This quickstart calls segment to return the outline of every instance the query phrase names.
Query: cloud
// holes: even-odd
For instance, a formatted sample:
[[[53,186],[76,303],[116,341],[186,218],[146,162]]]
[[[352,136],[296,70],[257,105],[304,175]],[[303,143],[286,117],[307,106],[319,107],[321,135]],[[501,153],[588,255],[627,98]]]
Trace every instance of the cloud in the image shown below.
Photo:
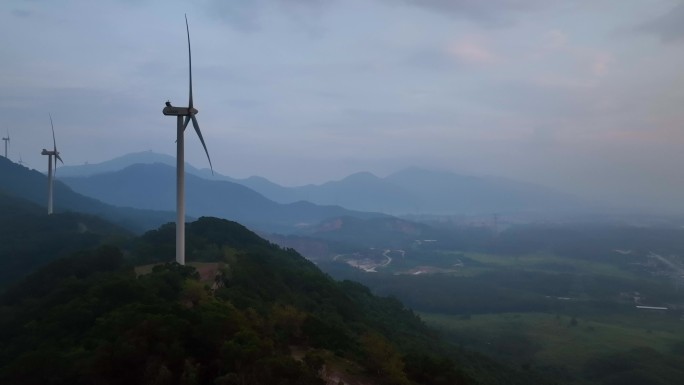
[[[408,54],[404,62],[411,67],[421,70],[432,71],[447,71],[454,68],[454,60],[451,54],[450,54],[440,47],[425,47]]]
[[[408,6],[421,8],[453,17],[460,17],[493,27],[509,26],[515,23],[515,14],[545,9],[556,4],[568,2],[573,0],[376,0],[376,2],[392,5],[402,4]],[[249,31],[258,30],[261,14],[270,7],[275,7],[282,12],[295,14],[306,9],[319,11],[333,4],[345,4],[348,0],[261,0],[239,1],[211,0],[201,0],[207,5],[212,15],[218,17],[242,30]]]
[[[560,49],[564,47],[568,44],[568,38],[567,34],[562,31],[558,30],[550,30],[546,35],[546,43],[545,48],[552,50]]]
[[[334,0],[277,0],[277,2],[284,4],[306,5],[307,6],[320,6],[328,4],[332,2]]]
[[[447,46],[446,50],[449,55],[460,61],[479,64],[488,64],[494,62],[497,57],[481,43],[467,40],[461,40]]]
[[[674,42],[684,42],[684,3],[681,3],[667,13],[652,20],[635,27],[636,32],[641,32],[658,35],[662,41],[667,43]]]
[[[259,30],[258,26],[259,6],[258,2],[208,0],[207,8],[211,15],[220,19],[231,25],[237,29],[245,32]]]
[[[553,75],[551,74],[542,74],[533,79],[533,83],[541,87],[559,88],[568,90],[593,88],[596,86],[596,82],[590,79],[574,77]]]
[[[544,8],[552,3],[563,2],[567,0],[558,0],[554,1],[544,0],[400,0],[405,4],[446,13],[455,16],[460,16],[480,22],[488,25],[497,27],[510,25],[514,23],[512,15],[516,13],[532,11]],[[386,0],[389,1],[396,2],[396,0]]]
[[[20,9],[16,9],[12,11],[12,13],[13,15],[20,18],[27,18],[31,16],[32,16],[33,12],[26,10]]]
[[[608,71],[609,67],[613,60],[612,55],[605,53],[598,53],[594,59],[592,66],[592,73],[597,76],[602,76]]]
[[[535,0],[491,0],[487,1],[475,0],[401,0],[409,4],[456,12],[479,14],[503,12],[514,10],[525,10],[538,7],[547,1]]]
[[[231,25],[235,28],[244,32],[252,32],[259,31],[262,27],[264,14],[273,13],[283,13],[299,22],[303,21],[301,14],[315,19],[310,12],[318,12],[337,0],[257,0],[241,1],[209,0],[202,0],[205,4],[207,10],[214,17],[218,18]]]

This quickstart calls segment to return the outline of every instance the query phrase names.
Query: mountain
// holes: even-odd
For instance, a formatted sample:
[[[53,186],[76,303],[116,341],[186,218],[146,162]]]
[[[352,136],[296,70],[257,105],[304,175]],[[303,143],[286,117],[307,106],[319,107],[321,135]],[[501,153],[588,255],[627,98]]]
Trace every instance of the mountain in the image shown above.
[[[146,164],[161,163],[176,167],[176,158],[170,155],[157,153],[150,151],[143,151],[145,152],[130,153],[104,162],[91,164],[87,163],[82,165],[68,166],[64,166],[59,168],[60,175],[66,177],[79,177],[90,176],[103,173],[118,171],[134,164]],[[201,171],[186,162],[185,168],[188,173],[197,174]]]
[[[338,181],[333,181],[321,184],[292,187],[284,191],[267,184],[263,187],[255,184],[252,188],[270,199],[279,202],[287,202],[295,197],[318,204],[336,204],[353,210],[378,211],[395,215],[417,214],[444,215],[488,216],[494,213],[537,219],[552,218],[558,216],[591,211],[592,205],[582,199],[541,186],[504,178],[489,177],[466,176],[448,172],[441,172],[415,168],[409,168],[381,178],[367,172],[356,173]]]
[[[262,231],[288,232],[314,225],[323,220],[334,217],[345,216],[363,218],[382,217],[382,214],[351,211],[338,206],[320,206],[304,201],[287,204],[280,204],[272,201],[244,186],[228,181],[208,180],[190,174],[186,176],[186,214],[196,217],[210,215],[235,220]],[[176,205],[175,189],[176,183],[176,172],[174,167],[158,164],[136,164],[119,171],[78,178],[73,177],[61,179],[76,191],[114,205],[159,210],[173,210]]]
[[[145,151],[141,152],[131,153],[100,163],[60,167],[60,175],[66,177],[86,177],[104,173],[119,171],[131,166],[138,164],[152,164],[159,163],[174,167],[176,166],[176,158],[170,155],[158,153],[151,151]],[[276,196],[280,198],[279,203],[290,203],[302,200],[296,192],[287,187],[281,186],[270,181],[265,178],[257,176],[253,176],[243,179],[238,179],[223,175],[215,171],[213,172],[207,168],[199,169],[186,162],[185,167],[186,173],[210,180],[220,180],[238,183],[258,192],[267,197]]]
[[[478,215],[495,213],[512,214],[537,214],[542,215],[572,213],[580,209],[587,210],[588,204],[578,198],[536,185],[503,178],[466,176],[448,172],[433,171],[416,168],[410,168],[390,175],[383,180],[397,187],[417,198],[413,213]]]
[[[155,211],[113,206],[75,192],[59,180],[55,180],[53,195],[55,212],[74,211],[96,215],[135,232],[143,232],[175,219],[175,213],[166,211]],[[44,174],[12,162],[4,157],[0,157],[0,191],[12,196],[21,198],[42,206],[46,204],[47,198],[47,178]]]
[[[351,210],[382,212],[395,215],[417,214],[483,216],[495,213],[534,219],[546,219],[564,215],[595,211],[593,205],[579,198],[537,185],[504,178],[492,177],[467,176],[449,172],[441,172],[415,168],[406,169],[382,178],[367,172],[360,172],[339,180],[316,185],[284,187],[257,175],[240,180],[216,173],[212,175],[208,169],[198,169],[186,163],[186,172],[207,179],[233,182],[248,187],[274,202],[286,204],[304,200],[319,205],[338,205]],[[135,164],[147,164],[160,163],[176,167],[174,157],[148,151],[126,155],[101,164],[63,167],[59,169],[62,176],[92,176],[100,173],[118,171]]]
[[[351,175],[341,180],[328,182],[320,185],[309,185],[292,188],[302,199],[312,202],[327,202],[324,204],[337,204],[344,207],[362,210],[372,210],[384,212],[396,212],[397,208],[402,207],[411,210],[419,198],[410,192],[367,172],[359,172]]]
[[[380,385],[513,384],[540,383],[531,372],[512,369],[481,356],[443,345],[416,315],[395,299],[375,297],[366,287],[350,281],[336,282],[294,251],[272,245],[236,223],[214,218],[202,218],[186,226],[194,261],[201,270],[172,263],[133,268],[134,263],[159,257],[170,259],[163,251],[173,246],[173,225],[165,226],[139,237],[127,260],[115,246],[81,251],[67,258],[59,259],[0,294],[0,384],[23,384],[247,384],[318,385],[337,383]]]
[[[95,216],[73,212],[57,213],[47,216],[45,208],[25,200],[0,192],[0,287],[22,278],[39,267],[55,259],[82,249],[94,247],[107,243],[123,243],[132,236],[128,231]]]
[[[252,176],[244,179],[232,179],[233,182],[243,185],[259,193],[265,197],[278,203],[291,203],[303,200],[308,200],[305,196],[299,193],[295,188],[285,187],[277,184],[265,178],[257,176]],[[377,210],[369,210],[372,211],[379,211]],[[358,209],[364,211],[366,210],[360,209]]]
[[[538,219],[570,214],[575,214],[579,211],[589,211],[590,204],[576,197],[536,185],[503,178],[466,176],[448,172],[441,172],[415,168],[409,168],[381,178],[367,172],[353,174],[341,180],[328,182],[320,185],[309,185],[290,188],[287,194],[271,187],[261,190],[255,185],[255,190],[278,202],[287,202],[292,196],[293,191],[298,198],[318,204],[336,204],[350,209],[382,212],[395,215],[419,214],[444,215],[488,216],[494,213]]]

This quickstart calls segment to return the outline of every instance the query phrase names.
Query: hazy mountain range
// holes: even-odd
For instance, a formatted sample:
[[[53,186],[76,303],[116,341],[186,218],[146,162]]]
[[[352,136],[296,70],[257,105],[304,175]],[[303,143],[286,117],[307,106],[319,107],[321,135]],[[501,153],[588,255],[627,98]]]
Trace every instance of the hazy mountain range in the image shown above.
[[[305,201],[320,205],[337,205],[352,210],[380,212],[394,215],[411,214],[454,215],[490,215],[494,213],[514,215],[550,216],[588,210],[591,205],[579,198],[537,185],[503,178],[467,176],[451,173],[412,168],[403,170],[382,178],[367,172],[355,173],[341,180],[315,185],[285,187],[258,176],[242,179],[236,179],[216,173],[212,175],[208,169],[199,169],[186,164],[187,173],[207,179],[233,182],[246,187],[275,202],[284,204]],[[119,171],[136,164],[151,164],[158,163],[176,167],[174,157],[149,151],[130,154],[98,164],[61,167],[60,173],[64,181],[83,193],[114,204],[120,204],[95,193],[95,182],[76,179],[108,172]],[[133,179],[125,180],[135,183]]]
[[[127,167],[137,164],[153,164],[158,163],[176,167],[176,158],[170,155],[157,153],[150,151],[142,151],[144,152],[131,153],[106,161],[99,163],[60,167],[60,176],[69,177],[86,177],[108,172],[119,171]],[[263,177],[255,176],[243,179],[238,179],[223,175],[217,172],[212,172],[209,168],[199,169],[186,162],[185,167],[186,173],[212,180],[220,180],[233,182],[246,186],[268,198],[280,203],[290,203],[302,200],[296,192],[289,188],[281,186],[270,181]]]
[[[72,211],[96,215],[135,232],[145,231],[175,220],[175,211],[159,211],[126,207],[117,207],[75,192],[57,179],[54,185],[54,202],[55,212]],[[0,192],[32,202],[42,207],[47,205],[47,178],[44,174],[12,162],[0,156]]]
[[[367,213],[348,210],[338,206],[322,206],[302,201],[286,204],[277,203],[242,185],[224,180],[208,180],[188,173],[186,177],[186,213],[192,217],[207,216],[215,216],[233,220],[262,231],[268,231],[289,233],[301,228],[313,226],[325,219],[343,216],[362,218],[381,217],[386,215],[377,213]],[[118,171],[110,172],[84,177],[62,177],[61,180],[80,193],[119,206],[160,210],[176,210],[176,174],[175,167],[159,163],[154,164],[135,164]]]
[[[538,213],[554,214],[567,212],[583,205],[580,199],[556,192],[541,186],[500,178],[465,176],[452,173],[410,168],[391,174],[383,179],[367,172],[356,173],[338,181],[329,182],[319,185],[309,185],[295,188],[302,198],[317,203],[325,202],[362,210],[367,210],[372,207],[380,211],[395,214],[478,215],[497,213],[511,214]]]
[[[97,215],[137,232],[151,229],[167,222],[175,222],[175,169],[171,165],[157,164],[135,164],[119,171],[103,173],[81,178],[66,178],[62,176],[62,168],[58,169],[58,179],[55,183],[54,198],[56,211],[75,211]],[[324,220],[337,217],[376,218],[385,214],[351,211],[338,206],[322,206],[303,201],[287,204],[276,203],[246,187],[229,181],[209,180],[187,174],[186,181],[186,213],[188,217],[215,216],[235,220],[261,231],[289,233],[317,224]],[[0,190],[10,195],[19,197],[44,206],[47,199],[47,179],[45,175],[2,158],[0,162]]]

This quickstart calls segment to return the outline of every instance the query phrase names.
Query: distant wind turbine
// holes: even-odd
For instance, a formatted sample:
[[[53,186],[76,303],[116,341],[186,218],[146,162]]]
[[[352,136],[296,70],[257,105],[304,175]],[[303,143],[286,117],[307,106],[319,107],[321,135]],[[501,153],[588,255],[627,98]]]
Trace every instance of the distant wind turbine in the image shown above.
[[[188,107],[175,107],[171,105],[170,101],[166,101],[166,106],[163,110],[164,116],[177,116],[177,209],[176,232],[176,262],[182,265],[185,265],[185,215],[184,182],[184,131],[191,120],[193,126],[203,146],[208,159],[213,174],[213,167],[209,156],[208,151],[195,116],[199,111],[194,108],[193,101],[192,74],[192,66],[189,28],[186,14],[185,18],[188,47],[189,69],[189,100]]]
[[[5,147],[5,151],[4,154],[5,158],[8,158],[8,143],[10,142],[10,138],[8,130],[7,133],[7,137],[3,137],[2,139],[5,143],[4,142]]]
[[[56,172],[57,163],[56,163],[58,159],[63,165],[63,162],[56,147],[56,142],[53,123],[52,119],[50,114],[50,119],[52,131],[53,141],[53,150],[49,151],[44,148],[40,154],[48,156],[48,215],[53,214],[53,186],[54,182],[53,167],[53,155],[54,157],[54,166]]]

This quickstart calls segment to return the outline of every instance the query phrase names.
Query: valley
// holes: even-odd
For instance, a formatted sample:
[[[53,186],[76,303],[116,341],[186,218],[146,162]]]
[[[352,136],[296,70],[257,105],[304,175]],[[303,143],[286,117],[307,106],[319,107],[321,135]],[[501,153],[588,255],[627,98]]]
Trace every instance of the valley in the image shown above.
[[[681,230],[620,228],[612,226],[593,228],[593,236],[603,240],[575,255],[570,245],[587,242],[578,230],[581,226],[565,225],[562,239],[543,249],[508,254],[500,251],[509,230],[524,238],[532,239],[550,230],[544,226],[512,228],[490,238],[490,242],[471,242],[456,249],[445,240],[407,242],[407,247],[400,250],[376,248],[315,260],[321,268],[339,279],[353,279],[368,285],[376,294],[394,296],[417,311],[426,323],[440,332],[445,339],[463,348],[475,350],[521,368],[538,371],[563,384],[588,384],[609,382],[610,375],[625,378],[631,376],[646,381],[673,383],[684,377],[684,373],[676,363],[683,359],[681,347],[684,343],[684,294],[681,270]],[[631,238],[623,238],[626,233],[641,234]],[[630,239],[628,248],[618,240]],[[657,238],[663,243],[650,243]],[[618,362],[626,368],[617,369]]]
[[[344,284],[362,283],[371,292],[416,315],[446,343],[449,356],[466,360],[478,368],[481,358],[463,358],[476,353],[492,359],[522,376],[533,375],[535,383],[586,384],[610,384],[613,376],[637,378],[655,383],[684,378],[684,373],[676,364],[684,351],[684,295],[682,274],[683,230],[669,223],[632,225],[619,222],[528,222],[504,217],[493,223],[468,217],[409,216],[405,218],[300,202],[287,205],[276,203],[234,182],[190,178],[195,187],[189,190],[190,214],[200,215],[213,211],[229,218],[236,215],[259,231],[259,235],[289,252],[299,252],[323,272]],[[60,257],[83,248],[114,244],[135,260],[137,279],[158,274],[173,251],[173,224],[165,224],[136,238],[135,230],[148,225],[132,216],[125,217],[129,231],[99,223],[97,219],[65,213],[51,216],[63,240],[41,232],[28,233],[15,224],[29,228],[41,222],[42,208],[9,195],[0,197],[4,203],[6,223],[16,223],[6,229],[5,253],[15,256],[23,236],[34,239],[34,248],[22,248],[25,264],[7,259],[3,286]],[[256,236],[228,226],[220,236],[213,227],[222,225],[214,219],[203,217],[189,224],[187,257],[199,283],[190,285],[181,300],[187,307],[208,297],[198,286],[205,285],[210,294],[222,292],[226,286],[245,250],[263,242]],[[160,197],[151,205],[144,196],[133,197],[128,188],[138,178],[145,179],[150,192],[172,183],[169,167],[157,165],[137,165],[69,182],[113,204],[162,209],[173,204],[170,197]],[[242,281],[246,288],[231,293],[230,302],[243,308],[260,305],[263,290],[286,290],[292,279],[272,277],[268,280]],[[11,192],[40,183],[40,175],[9,164],[0,163],[14,179]],[[63,186],[70,207],[81,207],[79,201],[89,200]],[[329,350],[323,353],[332,366],[341,359]],[[256,264],[249,271],[255,276],[268,267]],[[394,338],[403,338],[397,329],[382,329]],[[482,369],[470,369],[475,377],[484,379]],[[45,248],[53,248],[58,254],[44,253]]]

